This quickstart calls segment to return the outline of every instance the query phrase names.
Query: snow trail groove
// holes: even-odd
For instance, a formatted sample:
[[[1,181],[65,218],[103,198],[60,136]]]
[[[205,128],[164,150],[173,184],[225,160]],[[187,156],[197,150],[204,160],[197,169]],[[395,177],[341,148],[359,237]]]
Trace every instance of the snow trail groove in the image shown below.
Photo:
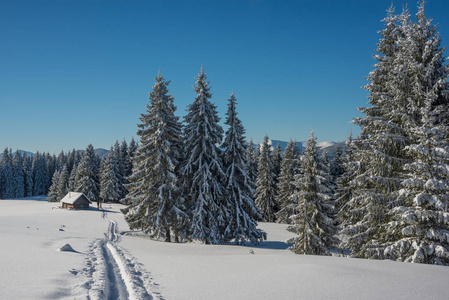
[[[115,300],[119,299],[124,300],[128,299],[131,300],[161,299],[161,295],[156,292],[153,293],[150,288],[154,286],[150,276],[132,256],[117,245],[120,240],[120,236],[117,232],[117,225],[115,221],[107,218],[107,211],[102,211],[101,217],[110,223],[104,239],[99,239],[93,242],[90,246],[91,250],[87,258],[87,267],[83,270],[87,281],[83,284],[88,290],[88,299]]]
[[[105,257],[105,262],[109,261],[112,268],[106,273],[112,272],[114,276],[107,276],[116,278],[109,286],[109,290],[111,293],[111,297],[107,299],[128,299],[132,300],[143,299],[153,299],[149,292],[141,285],[137,286],[133,283],[133,279],[131,275],[137,273],[133,268],[132,270],[133,264],[127,264],[127,260],[120,249],[114,244],[119,241],[119,236],[116,231],[117,225],[115,221],[107,218],[107,212],[103,211],[101,217],[109,222],[107,240],[103,245]],[[112,295],[112,294],[117,293],[116,295]]]

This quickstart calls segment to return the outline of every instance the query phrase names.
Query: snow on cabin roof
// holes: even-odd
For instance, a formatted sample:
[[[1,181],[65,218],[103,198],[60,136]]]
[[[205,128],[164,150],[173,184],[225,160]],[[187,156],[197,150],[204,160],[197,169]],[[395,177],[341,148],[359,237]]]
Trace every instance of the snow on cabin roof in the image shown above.
[[[92,204],[92,203],[83,193],[73,192],[69,192],[60,202],[66,203],[73,204],[82,196],[84,195],[85,198]]]

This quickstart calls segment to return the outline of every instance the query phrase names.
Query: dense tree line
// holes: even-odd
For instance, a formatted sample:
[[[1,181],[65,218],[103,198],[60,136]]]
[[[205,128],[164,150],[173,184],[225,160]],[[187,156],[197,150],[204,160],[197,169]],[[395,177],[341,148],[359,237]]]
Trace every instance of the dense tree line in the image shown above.
[[[24,152],[17,151],[13,153],[11,149],[5,149],[0,160],[0,199],[11,199],[43,195],[48,195],[48,200],[52,202],[59,201],[70,191],[85,193],[91,201],[104,201],[118,202],[126,196],[127,192],[125,185],[127,184],[126,177],[130,174],[132,167],[130,166],[133,154],[138,146],[132,138],[129,147],[125,140],[120,144],[116,142],[115,147],[111,147],[111,151],[101,158],[94,153],[93,145],[89,145],[85,151],[72,150],[66,153],[62,152],[57,156],[53,154],[37,152],[33,155],[28,155]]]

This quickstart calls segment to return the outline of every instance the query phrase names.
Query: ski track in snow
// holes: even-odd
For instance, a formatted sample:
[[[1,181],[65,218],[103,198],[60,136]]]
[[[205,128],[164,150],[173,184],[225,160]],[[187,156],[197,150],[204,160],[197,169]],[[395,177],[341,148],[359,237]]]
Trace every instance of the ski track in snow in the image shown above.
[[[136,300],[153,299],[162,299],[160,294],[153,291],[156,287],[148,273],[144,270],[143,266],[139,263],[128,253],[116,244],[120,241],[120,237],[117,233],[117,225],[115,221],[107,218],[107,212],[103,211],[102,218],[109,222],[108,231],[105,235],[105,239],[99,239],[92,242],[89,247],[89,252],[86,259],[86,266],[81,272],[85,280],[81,287],[87,289],[87,299],[124,299]]]

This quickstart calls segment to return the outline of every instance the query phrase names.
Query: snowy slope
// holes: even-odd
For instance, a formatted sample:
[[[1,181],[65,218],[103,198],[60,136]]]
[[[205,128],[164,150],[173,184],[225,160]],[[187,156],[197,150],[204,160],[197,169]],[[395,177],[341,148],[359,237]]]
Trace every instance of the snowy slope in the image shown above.
[[[101,299],[126,294],[129,299],[342,299],[447,299],[446,287],[449,277],[449,268],[425,265],[345,258],[296,255],[287,250],[284,241],[291,236],[285,229],[285,225],[264,223],[259,225],[268,232],[268,240],[258,247],[229,245],[221,246],[195,243],[177,244],[152,240],[130,231],[119,210],[121,205],[105,205],[105,212],[94,209],[87,211],[73,211],[54,209],[58,204],[45,202],[43,197],[34,200],[0,200],[0,299],[89,299]],[[76,252],[57,250],[68,242]]]

